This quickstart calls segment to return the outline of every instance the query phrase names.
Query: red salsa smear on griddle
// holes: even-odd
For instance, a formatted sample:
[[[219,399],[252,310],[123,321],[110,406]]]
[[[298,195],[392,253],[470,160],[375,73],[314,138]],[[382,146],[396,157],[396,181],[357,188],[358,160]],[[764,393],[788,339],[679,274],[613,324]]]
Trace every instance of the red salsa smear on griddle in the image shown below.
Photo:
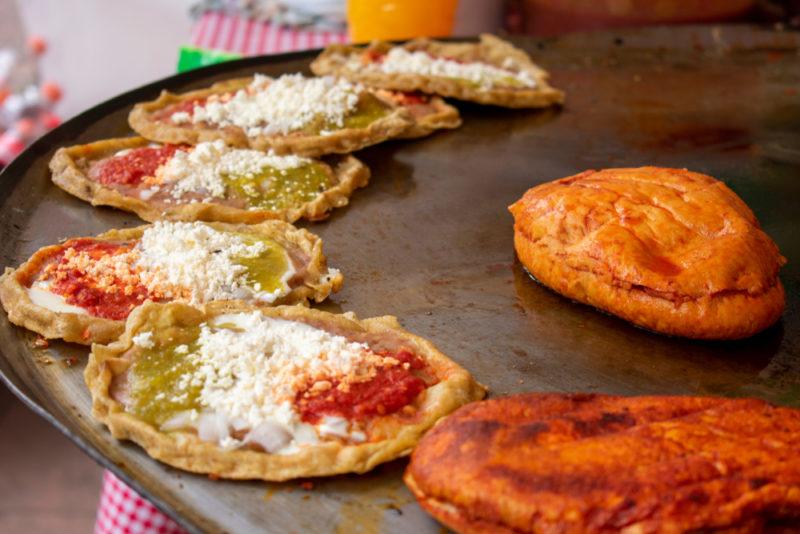
[[[382,352],[382,356],[390,356],[400,361],[399,365],[380,368],[377,374],[369,381],[349,384],[348,388],[340,390],[338,381],[331,380],[332,387],[326,391],[308,396],[309,388],[297,394],[296,403],[303,421],[313,424],[317,423],[325,416],[338,416],[351,420],[361,420],[366,418],[393,414],[412,403],[417,396],[429,386],[420,375],[426,366],[423,360],[407,350],[402,350],[396,353]]]
[[[137,275],[124,281],[113,272],[104,272],[99,276],[77,266],[71,264],[69,257],[76,253],[85,253],[92,263],[106,256],[120,255],[128,252],[133,248],[134,244],[99,241],[88,238],[80,238],[67,241],[56,255],[53,262],[44,269],[43,279],[50,282],[49,291],[63,297],[67,303],[83,308],[93,316],[115,320],[124,320],[134,308],[148,299],[157,300],[138,279]]]
[[[135,148],[122,155],[110,157],[98,163],[93,170],[93,174],[102,185],[111,185],[115,184],[136,186],[140,184],[145,177],[153,176],[158,168],[169,160],[180,147],[176,145],[167,144],[159,147],[147,147]]]

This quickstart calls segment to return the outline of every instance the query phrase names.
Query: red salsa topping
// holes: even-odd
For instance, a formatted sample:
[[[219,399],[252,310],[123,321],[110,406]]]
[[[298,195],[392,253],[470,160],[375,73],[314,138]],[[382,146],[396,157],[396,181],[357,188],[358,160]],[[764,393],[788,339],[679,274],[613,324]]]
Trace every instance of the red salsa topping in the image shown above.
[[[347,388],[341,388],[338,381],[331,380],[332,387],[320,393],[309,395],[309,389],[298,393],[296,402],[303,420],[312,424],[319,422],[326,415],[343,417],[352,420],[360,420],[371,417],[393,414],[412,403],[415,399],[428,385],[420,375],[425,366],[424,361],[409,351],[402,350],[394,354],[381,352],[381,355],[390,356],[399,361],[399,365],[380,368],[375,376],[369,381],[349,384]]]
[[[366,50],[362,56],[362,62],[367,63],[378,63],[382,62],[386,55],[386,53],[375,50]]]
[[[131,251],[134,244],[99,241],[87,238],[68,240],[56,255],[53,262],[44,268],[42,279],[50,282],[49,291],[62,296],[70,304],[81,307],[94,316],[115,320],[124,320],[129,314],[131,310],[148,299],[157,300],[142,284],[134,268],[128,264],[123,265],[127,258],[120,257]],[[112,269],[113,262],[118,260],[120,264],[116,269]]]
[[[425,104],[429,102],[430,98],[429,96],[419,92],[408,92],[396,91],[393,95],[394,100],[401,105],[406,106]]]
[[[133,149],[123,155],[113,156],[98,163],[93,172],[97,180],[104,185],[118,184],[135,186],[140,184],[143,178],[154,175],[157,169],[172,157],[180,147],[168,144],[160,147],[144,147]]]

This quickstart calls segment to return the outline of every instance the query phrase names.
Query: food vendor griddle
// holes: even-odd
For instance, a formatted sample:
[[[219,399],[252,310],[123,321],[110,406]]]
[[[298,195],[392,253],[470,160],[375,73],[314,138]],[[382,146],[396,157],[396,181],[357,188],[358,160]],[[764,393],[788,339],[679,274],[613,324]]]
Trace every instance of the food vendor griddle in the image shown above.
[[[428,338],[498,395],[526,391],[582,391],[621,394],[687,394],[755,396],[786,405],[800,405],[800,99],[800,35],[745,26],[719,27],[704,26],[576,35],[545,41],[513,39],[551,72],[554,85],[568,92],[563,110],[524,111],[459,104],[465,125],[424,139],[384,143],[356,154],[373,170],[371,185],[355,193],[349,207],[335,210],[329,222],[303,225],[322,237],[330,263],[345,273],[345,288],[321,308],[331,311],[354,311],[361,317],[394,314],[411,331]],[[556,295],[529,278],[514,257],[511,217],[505,209],[529,187],[590,168],[647,165],[684,167],[720,178],[747,202],[789,261],[781,276],[787,291],[787,308],[780,323],[752,339],[736,342],[697,342],[655,335]],[[89,397],[81,377],[88,349],[55,341],[47,350],[32,348],[33,333],[12,326],[0,312],[0,370],[7,385],[34,410],[192,532],[439,532],[439,527],[415,503],[399,479],[406,461],[399,460],[365,474],[313,480],[313,490],[302,489],[299,483],[227,482],[181,472],[150,459],[135,444],[116,442],[102,426],[91,419]],[[93,208],[51,184],[46,163],[59,146],[130,134],[125,117],[135,102],[155,98],[162,88],[178,91],[200,88],[222,79],[260,72],[273,75],[306,69],[313,52],[240,60],[174,76],[116,97],[70,120],[35,143],[0,175],[0,265],[16,266],[37,249],[63,238],[142,224],[135,216],[108,208]]]

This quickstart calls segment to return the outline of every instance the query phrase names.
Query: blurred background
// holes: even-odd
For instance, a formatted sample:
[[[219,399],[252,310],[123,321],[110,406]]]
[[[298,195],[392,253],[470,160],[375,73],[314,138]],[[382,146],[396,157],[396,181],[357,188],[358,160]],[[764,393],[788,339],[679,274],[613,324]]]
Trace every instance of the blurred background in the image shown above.
[[[792,29],[800,26],[800,0],[203,0],[0,0],[0,169],[41,134],[82,111],[114,95],[170,74],[233,58],[323,47],[329,43],[434,36],[463,36],[486,32],[531,35],[548,39],[568,32],[660,24],[715,23],[757,23]],[[0,533],[89,532],[93,529],[102,470],[65,438],[25,408],[4,386],[0,386],[0,513]]]

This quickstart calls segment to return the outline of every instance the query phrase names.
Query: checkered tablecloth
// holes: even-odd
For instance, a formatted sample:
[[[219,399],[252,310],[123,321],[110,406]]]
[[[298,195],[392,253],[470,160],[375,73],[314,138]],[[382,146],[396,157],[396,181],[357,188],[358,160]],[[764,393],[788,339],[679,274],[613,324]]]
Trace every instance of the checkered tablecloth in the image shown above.
[[[292,28],[271,23],[251,20],[218,12],[205,12],[194,26],[191,38],[192,45],[199,48],[249,55],[271,54],[317,48],[321,48],[333,43],[344,43],[348,41],[347,32]]]
[[[162,513],[149,502],[141,497],[109,471],[105,471],[100,501],[95,526],[95,534],[187,534],[184,530],[168,517]]]

